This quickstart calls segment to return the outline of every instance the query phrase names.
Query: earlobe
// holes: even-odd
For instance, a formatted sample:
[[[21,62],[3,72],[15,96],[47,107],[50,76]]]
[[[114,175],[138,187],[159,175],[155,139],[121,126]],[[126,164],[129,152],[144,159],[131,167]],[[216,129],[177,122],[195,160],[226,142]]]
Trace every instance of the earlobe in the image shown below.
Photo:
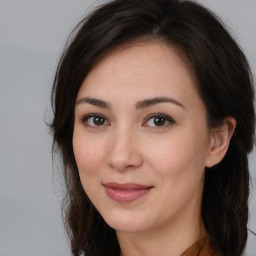
[[[221,162],[225,155],[228,149],[231,138],[235,130],[236,124],[236,120],[232,117],[226,117],[221,127],[214,129],[211,134],[209,152],[206,161],[205,166],[209,168]]]

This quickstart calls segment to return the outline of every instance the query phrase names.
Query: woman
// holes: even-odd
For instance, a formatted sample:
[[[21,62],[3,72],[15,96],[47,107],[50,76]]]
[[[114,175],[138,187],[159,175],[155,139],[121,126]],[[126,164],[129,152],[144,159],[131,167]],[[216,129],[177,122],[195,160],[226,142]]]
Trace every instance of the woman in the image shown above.
[[[253,84],[249,66],[243,53],[217,17],[208,10],[191,1],[168,0],[115,0],[100,7],[79,24],[64,52],[56,73],[53,89],[54,118],[52,124],[54,142],[62,156],[67,192],[64,202],[65,225],[70,236],[73,255],[133,255],[221,255],[234,256],[242,255],[247,239],[249,177],[247,156],[253,146],[255,114],[253,104]]]

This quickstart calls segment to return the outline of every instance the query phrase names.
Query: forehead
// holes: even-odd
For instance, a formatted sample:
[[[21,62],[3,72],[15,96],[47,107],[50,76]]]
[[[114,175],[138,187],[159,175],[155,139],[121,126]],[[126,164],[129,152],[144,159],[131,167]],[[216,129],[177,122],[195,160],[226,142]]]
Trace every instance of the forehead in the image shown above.
[[[192,72],[186,60],[176,48],[168,46],[164,43],[160,42],[142,42],[125,45],[113,50],[99,62],[96,65],[87,76],[82,84],[78,94],[78,98],[84,93],[89,94],[93,93],[93,96],[105,96],[108,94],[119,91],[126,94],[126,96],[134,94],[133,96],[150,93],[154,95],[148,95],[149,97],[162,96],[166,93],[178,93],[179,91],[191,89],[195,91],[195,84]]]

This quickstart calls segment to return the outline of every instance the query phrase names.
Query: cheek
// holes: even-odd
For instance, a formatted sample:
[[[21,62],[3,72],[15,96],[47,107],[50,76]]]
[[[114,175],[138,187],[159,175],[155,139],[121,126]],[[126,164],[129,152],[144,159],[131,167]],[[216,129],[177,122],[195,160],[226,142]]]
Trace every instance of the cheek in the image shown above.
[[[98,172],[96,171],[100,168],[97,168],[101,161],[103,153],[102,147],[101,143],[95,143],[94,140],[91,140],[86,136],[75,131],[74,130],[73,141],[73,146],[74,154],[75,158],[81,178],[84,176],[90,175],[94,175]]]
[[[95,140],[90,140],[87,136],[83,136],[85,135],[74,132],[73,139],[73,146],[74,154],[77,165],[80,178],[83,187],[85,192],[92,201],[93,202],[98,202],[98,192],[97,190],[100,183],[99,176],[101,167],[102,159],[104,159],[103,154],[102,145],[93,141]]]
[[[148,146],[145,146],[146,151],[147,161],[156,170],[162,175],[172,175],[174,176],[179,175],[185,172],[201,172],[204,170],[206,154],[207,150],[207,135],[204,131],[199,137],[197,133],[192,129],[180,129],[179,132],[171,134],[162,139],[155,141],[155,142],[151,140],[147,142]]]

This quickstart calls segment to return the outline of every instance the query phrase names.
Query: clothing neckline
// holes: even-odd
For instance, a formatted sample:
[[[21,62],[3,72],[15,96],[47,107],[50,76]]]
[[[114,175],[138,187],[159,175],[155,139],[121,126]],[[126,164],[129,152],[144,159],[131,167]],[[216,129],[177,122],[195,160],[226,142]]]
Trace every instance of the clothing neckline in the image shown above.
[[[183,256],[217,256],[220,254],[217,254],[208,237],[203,237],[205,238],[202,238],[192,245],[184,252],[180,255]]]

